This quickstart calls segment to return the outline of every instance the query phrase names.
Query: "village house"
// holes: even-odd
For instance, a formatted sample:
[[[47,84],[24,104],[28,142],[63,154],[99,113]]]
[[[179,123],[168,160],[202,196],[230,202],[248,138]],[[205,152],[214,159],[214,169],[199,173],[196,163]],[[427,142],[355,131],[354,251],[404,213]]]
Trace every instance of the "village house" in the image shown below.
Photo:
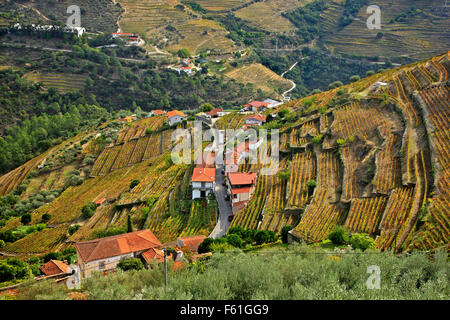
[[[267,108],[271,109],[283,104],[283,102],[278,101],[270,99],[266,99],[265,101],[264,99],[264,103],[268,103]]]
[[[254,191],[256,183],[257,174],[252,172],[248,173],[232,172],[227,175],[227,180],[228,193],[231,197],[232,203],[232,207],[240,206],[249,201]]]
[[[245,118],[245,125],[247,125],[247,127],[253,125],[260,126],[266,122],[266,115],[254,114],[253,115],[249,115],[246,117]]]
[[[215,108],[217,109],[212,109],[211,111],[207,112],[206,113],[207,116],[211,118],[215,118],[223,116],[223,111],[224,113],[223,109],[219,108]]]
[[[61,261],[57,260],[50,260],[41,267],[40,268],[41,271],[43,275],[43,277],[58,276],[59,275],[63,276],[72,274],[73,272],[72,268],[71,268],[65,263]]]
[[[126,45],[139,45],[140,39],[136,34],[132,33],[131,33],[115,32],[117,33],[112,33],[112,37],[115,39],[120,39],[126,42]]]
[[[197,253],[199,245],[206,239],[206,236],[202,235],[199,235],[195,236],[181,237],[177,238],[177,246],[181,248],[184,247],[188,247],[193,253]]]
[[[166,115],[166,112],[162,110],[158,110],[160,109],[156,110],[153,110],[149,112],[148,117],[157,116]]]
[[[83,242],[79,242],[74,244],[77,254],[77,261],[80,271],[80,277],[83,279],[90,277],[94,271],[101,271],[105,272],[114,270],[120,261],[128,258],[141,257],[146,251],[155,249],[161,249],[162,245],[160,242],[150,230],[143,230],[134,232],[112,236]]]
[[[266,110],[270,104],[271,103],[258,101],[254,101],[250,103],[243,106],[246,108],[254,112],[262,112]]]
[[[214,192],[215,188],[215,179],[216,169],[214,168],[198,167],[194,169],[191,180],[192,188],[192,199],[204,198],[208,196],[209,194]]]
[[[181,123],[188,118],[186,116],[183,112],[175,110],[174,111],[170,111],[167,113],[169,121],[169,125],[172,126],[176,124]]]

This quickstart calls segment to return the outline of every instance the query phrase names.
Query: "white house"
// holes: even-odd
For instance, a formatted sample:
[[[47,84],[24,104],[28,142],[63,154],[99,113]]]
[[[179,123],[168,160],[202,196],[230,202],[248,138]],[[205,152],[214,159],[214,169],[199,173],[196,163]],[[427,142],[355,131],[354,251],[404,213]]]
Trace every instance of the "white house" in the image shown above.
[[[178,123],[181,123],[188,118],[186,116],[183,112],[175,110],[167,113],[168,118],[170,127],[171,126],[174,125]]]
[[[214,192],[215,186],[215,180],[216,168],[194,168],[194,169],[191,181],[192,187],[192,199],[204,198],[208,196],[210,193]]]
[[[283,102],[278,101],[270,99],[267,99],[262,102],[269,104],[267,106],[267,108],[271,109],[269,108],[274,108],[278,106],[283,104]]]
[[[256,125],[260,126],[264,123],[266,122],[266,117],[265,115],[253,114],[255,115],[250,115],[246,117],[245,118],[245,124],[248,125]]]

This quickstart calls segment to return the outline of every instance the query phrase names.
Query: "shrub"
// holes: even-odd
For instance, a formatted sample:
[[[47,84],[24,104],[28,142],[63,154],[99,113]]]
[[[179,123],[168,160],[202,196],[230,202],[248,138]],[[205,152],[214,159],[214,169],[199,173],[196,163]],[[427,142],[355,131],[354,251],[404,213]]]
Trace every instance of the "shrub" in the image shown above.
[[[132,189],[137,186],[140,182],[138,179],[136,179],[132,181],[130,185],[130,189]]]
[[[374,249],[375,247],[375,242],[368,234],[362,233],[353,233],[350,239],[350,243],[354,250],[358,249],[364,251],[368,249]]]
[[[270,237],[271,237],[268,231],[264,230],[258,230],[255,235],[255,240],[258,245],[265,243],[267,243],[270,241]]]
[[[41,218],[41,220],[43,223],[47,223],[51,218],[51,215],[47,213],[44,213]]]
[[[318,135],[312,138],[313,143],[318,144],[320,144],[322,141],[323,135],[321,134]]]
[[[360,80],[360,76],[356,75],[352,76],[348,79],[352,82],[355,82]]]
[[[199,245],[198,249],[198,253],[203,254],[201,253],[206,253],[211,251],[210,248],[211,245],[214,241],[215,240],[211,238],[207,238]]]
[[[124,271],[135,270],[140,270],[144,269],[144,266],[142,262],[139,258],[132,258],[128,259],[125,259],[119,262],[117,265],[118,268]]]
[[[30,223],[31,221],[31,215],[28,213],[27,213],[21,216],[21,223],[24,225],[26,225]]]
[[[243,243],[242,239],[236,234],[230,234],[227,238],[227,242],[231,245],[237,248],[241,248]]]
[[[242,238],[245,231],[245,229],[243,227],[239,226],[234,226],[228,229],[228,235],[235,234],[241,238]]]
[[[51,260],[58,260],[60,256],[60,254],[56,252],[52,252],[45,254],[43,257],[43,259],[44,263],[45,263]]]
[[[4,247],[5,247],[6,243],[4,242],[6,241],[0,240],[0,249]]]
[[[94,212],[95,212],[96,208],[97,207],[95,203],[91,202],[87,204],[82,208],[82,218],[87,219],[88,219],[93,216]]]
[[[73,235],[76,231],[78,231],[81,226],[77,224],[77,225],[70,226],[68,229],[69,235]]]
[[[345,228],[341,226],[337,226],[328,236],[328,238],[333,244],[337,245],[341,245],[349,242],[349,236],[347,230],[345,230]]]

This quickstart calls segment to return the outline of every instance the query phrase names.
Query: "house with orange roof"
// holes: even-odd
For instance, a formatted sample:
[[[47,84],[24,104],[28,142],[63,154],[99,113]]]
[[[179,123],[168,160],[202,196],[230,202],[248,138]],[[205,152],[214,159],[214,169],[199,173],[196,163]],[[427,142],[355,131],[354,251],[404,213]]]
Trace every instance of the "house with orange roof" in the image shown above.
[[[249,201],[255,189],[257,177],[257,174],[251,172],[247,173],[237,172],[228,173],[226,181],[228,189],[228,194],[230,195],[232,202],[232,207],[241,206]]]
[[[61,261],[57,260],[50,260],[41,267],[40,268],[41,272],[43,273],[44,277],[54,276],[61,275],[65,275],[72,274],[73,270],[72,268],[71,268],[65,263]]]
[[[177,238],[177,246],[182,247],[188,247],[193,253],[197,253],[199,245],[206,239],[206,236],[202,235],[195,235],[197,236],[193,236],[181,237]]]
[[[161,249],[162,245],[153,233],[149,230],[142,230],[133,232],[88,241],[80,242],[74,244],[77,254],[77,261],[81,278],[85,279],[91,276],[94,271],[100,271],[107,272],[115,269],[118,263],[122,260],[136,257],[140,258],[146,251],[156,249]]]
[[[183,112],[176,110],[171,111],[167,112],[168,119],[169,121],[169,125],[172,126],[178,123],[181,123],[188,118],[187,117]]]
[[[254,112],[262,112],[266,110],[269,107],[270,103],[268,102],[254,101],[250,103],[243,106],[246,108],[253,111]]]
[[[206,112],[206,115],[211,118],[215,118],[218,117],[223,116],[224,110],[220,108],[215,108],[210,111]]]
[[[264,123],[266,122],[266,116],[264,115],[256,114],[252,114],[254,115],[249,115],[244,119],[245,121],[245,125],[255,125],[260,126]]]
[[[204,198],[208,196],[209,194],[214,192],[215,188],[215,182],[216,168],[198,167],[194,169],[191,180],[192,190],[192,199]]]
[[[158,109],[159,110],[154,110],[150,111],[148,117],[157,116],[166,115],[166,112],[162,110]]]

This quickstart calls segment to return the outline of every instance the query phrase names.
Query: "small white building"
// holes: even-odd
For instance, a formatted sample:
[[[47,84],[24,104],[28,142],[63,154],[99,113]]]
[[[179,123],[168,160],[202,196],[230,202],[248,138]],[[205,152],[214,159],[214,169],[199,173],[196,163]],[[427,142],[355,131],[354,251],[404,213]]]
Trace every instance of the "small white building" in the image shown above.
[[[175,110],[167,113],[168,118],[169,122],[169,125],[172,126],[178,123],[181,123],[188,118],[186,116],[183,112]]]
[[[194,168],[194,169],[191,181],[192,187],[192,199],[204,198],[206,197],[215,190],[215,180],[216,168]]]
[[[266,117],[265,115],[253,114],[255,115],[250,115],[245,118],[245,124],[248,125],[256,125],[260,126],[264,123],[266,122]]]

